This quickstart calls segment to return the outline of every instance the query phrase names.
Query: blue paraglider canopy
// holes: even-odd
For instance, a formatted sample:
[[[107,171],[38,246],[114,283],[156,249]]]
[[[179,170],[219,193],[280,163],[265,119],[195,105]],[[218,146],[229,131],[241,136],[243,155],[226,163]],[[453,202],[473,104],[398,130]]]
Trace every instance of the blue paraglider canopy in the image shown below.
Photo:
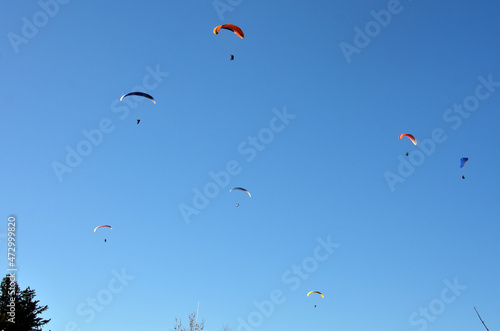
[[[468,162],[469,158],[461,158],[460,163],[460,168],[464,167],[464,165]]]

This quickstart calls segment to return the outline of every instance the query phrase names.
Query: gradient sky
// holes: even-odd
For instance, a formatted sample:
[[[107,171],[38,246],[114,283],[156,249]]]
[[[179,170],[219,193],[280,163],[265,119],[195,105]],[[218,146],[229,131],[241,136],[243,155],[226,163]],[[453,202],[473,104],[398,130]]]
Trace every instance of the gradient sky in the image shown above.
[[[369,331],[482,330],[474,305],[491,330],[500,329],[499,191],[497,131],[500,118],[499,22],[500,4],[493,1],[409,0],[307,1],[123,1],[116,3],[97,1],[44,0],[8,2],[2,10],[0,55],[1,93],[1,209],[5,222],[10,214],[17,218],[17,277],[21,288],[34,288],[41,305],[49,305],[47,330],[172,330],[176,316],[184,321],[198,309],[208,331],[230,326],[233,331],[315,330]],[[238,24],[246,34],[243,40],[226,29],[214,36],[213,27],[226,23]],[[119,102],[120,95],[141,89],[156,97],[156,104],[134,96]],[[415,147],[408,139],[398,140],[400,133],[412,133],[419,143]],[[1,246],[7,252],[6,225],[0,231]],[[253,197],[229,189],[238,186],[249,189]],[[305,295],[312,290],[322,291],[326,298]],[[471,158],[464,168],[459,168],[461,157]],[[92,230],[100,224],[110,224],[112,229]]]

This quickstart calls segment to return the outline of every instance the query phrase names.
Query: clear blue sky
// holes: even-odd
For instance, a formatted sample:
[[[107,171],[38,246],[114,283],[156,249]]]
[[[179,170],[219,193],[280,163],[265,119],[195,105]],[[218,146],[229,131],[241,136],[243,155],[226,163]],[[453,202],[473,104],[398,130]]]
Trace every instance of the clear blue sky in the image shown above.
[[[17,276],[21,288],[34,287],[41,305],[49,305],[47,330],[171,330],[176,317],[185,321],[197,308],[209,331],[229,325],[233,331],[432,330],[478,331],[484,329],[474,311],[475,305],[491,330],[500,329],[499,245],[500,221],[497,130],[500,119],[499,4],[493,1],[384,1],[375,0],[310,2],[227,0],[195,2],[183,1],[52,1],[8,2],[2,10],[0,55],[1,93],[1,207],[4,220],[12,214],[17,216]],[[238,24],[246,34],[243,41],[227,29],[214,36],[213,27],[226,23]],[[157,102],[131,97],[119,103],[120,95],[142,89],[154,96]],[[419,145],[397,138],[401,133],[413,133]],[[6,224],[0,231],[1,245],[6,252]],[[229,189],[238,186],[249,189],[253,197]],[[323,291],[325,298],[305,295],[312,290]],[[461,157],[471,158],[463,169],[458,168]],[[112,229],[92,230],[100,224],[110,224]]]

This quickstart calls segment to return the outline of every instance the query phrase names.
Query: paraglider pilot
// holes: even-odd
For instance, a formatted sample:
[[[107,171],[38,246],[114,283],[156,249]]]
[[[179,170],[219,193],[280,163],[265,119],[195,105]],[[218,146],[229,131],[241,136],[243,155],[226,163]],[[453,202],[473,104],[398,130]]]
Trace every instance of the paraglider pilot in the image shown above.
[[[232,62],[234,60],[234,56],[235,55],[231,54],[230,59]]]

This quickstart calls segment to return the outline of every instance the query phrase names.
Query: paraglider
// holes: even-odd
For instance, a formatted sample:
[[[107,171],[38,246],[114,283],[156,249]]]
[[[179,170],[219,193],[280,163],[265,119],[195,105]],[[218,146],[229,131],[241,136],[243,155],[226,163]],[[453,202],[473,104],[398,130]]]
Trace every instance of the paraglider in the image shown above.
[[[233,32],[242,39],[244,38],[244,34],[240,27],[237,26],[232,24],[225,24],[217,26],[216,26],[213,31],[214,34],[217,35],[219,33],[220,29],[225,29],[229,30]]]
[[[217,26],[216,26],[213,31],[214,35],[218,35],[220,30],[223,29],[225,29],[234,32],[234,34],[235,34],[242,39],[244,38],[244,34],[240,27],[237,26],[233,24],[225,24]],[[235,57],[232,51],[230,51],[230,61],[233,61]]]
[[[244,192],[248,194],[250,198],[251,196],[251,195],[249,191],[241,187],[237,187],[233,188],[229,191],[232,192],[234,190],[239,190]],[[240,204],[238,203],[237,202],[236,207],[239,207]]]
[[[463,168],[468,161],[470,159],[465,157],[463,158],[461,158],[460,161],[460,168]],[[466,176],[462,175],[462,179],[465,179],[465,177]]]
[[[406,136],[407,137],[412,141],[414,145],[417,145],[417,142],[414,136],[410,134],[404,133],[403,135],[402,133],[399,137],[399,141],[400,139],[401,141],[402,137]]]
[[[95,233],[97,229],[101,228],[106,227],[110,229],[111,229],[113,228],[109,225],[99,225],[101,226],[97,226],[94,230]],[[107,241],[107,239],[104,239],[105,244]]]
[[[229,191],[232,192],[234,190],[240,190],[247,193],[249,196],[250,198],[251,196],[251,195],[249,191],[241,187],[236,187],[234,188],[233,188]]]
[[[156,102],[154,98],[150,95],[146,93],[142,92],[131,92],[122,96],[121,95],[120,101],[124,100],[122,99],[129,96],[139,96],[147,98],[153,102],[155,105],[156,103]]]

